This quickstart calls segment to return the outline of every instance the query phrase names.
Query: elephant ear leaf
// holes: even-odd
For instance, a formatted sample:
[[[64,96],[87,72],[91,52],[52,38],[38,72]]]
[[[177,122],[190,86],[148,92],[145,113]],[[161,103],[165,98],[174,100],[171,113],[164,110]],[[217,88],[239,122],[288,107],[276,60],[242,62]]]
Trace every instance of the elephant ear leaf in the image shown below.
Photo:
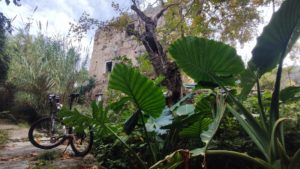
[[[162,92],[160,88],[154,84],[154,82],[150,80],[141,74],[135,69],[127,66],[123,64],[116,64],[110,76],[109,83],[109,88],[112,89],[118,90],[122,92],[127,95],[130,99],[132,101],[136,104],[137,108],[143,111],[147,114],[153,117],[158,117],[161,113],[165,106],[165,99]]]
[[[300,100],[300,87],[296,86],[292,86],[288,87],[284,89],[283,88],[280,92],[280,96],[279,97],[282,102],[296,101]]]
[[[203,143],[205,143],[205,145],[204,147],[195,149],[191,151],[193,157],[201,155],[205,155],[207,149],[209,145],[217,131],[219,127],[225,111],[226,107],[225,99],[221,96],[218,96],[216,100],[217,107],[216,112],[216,116],[211,124],[208,126],[208,130],[205,131],[200,134],[200,137]]]
[[[200,84],[215,84],[220,82],[224,85],[234,85],[235,81],[235,76],[244,70],[244,65],[242,59],[237,54],[235,49],[223,43],[215,41],[202,38],[188,36],[180,39],[174,42],[169,49],[169,51],[172,56],[176,61],[180,68],[197,82]]]
[[[248,64],[248,69],[246,73],[249,74],[249,71],[253,73],[257,74],[257,76],[251,76],[251,78],[261,77],[265,73],[275,68],[278,64],[281,58],[283,59],[289,52],[295,43],[298,38],[300,34],[300,0],[285,0],[282,4],[278,11],[274,13],[268,25],[264,29],[262,34],[258,37],[256,45],[252,52],[252,57]],[[249,80],[249,75],[248,78],[245,78],[246,82],[242,80],[243,91],[243,95],[247,95],[254,84],[257,80]]]

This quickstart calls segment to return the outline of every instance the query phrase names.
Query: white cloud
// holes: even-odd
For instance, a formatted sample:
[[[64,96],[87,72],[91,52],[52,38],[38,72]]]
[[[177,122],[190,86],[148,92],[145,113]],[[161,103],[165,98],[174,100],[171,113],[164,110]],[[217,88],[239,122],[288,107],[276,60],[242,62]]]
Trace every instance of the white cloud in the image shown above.
[[[0,4],[0,10],[9,18],[15,18],[12,23],[15,28],[24,28],[26,23],[31,22],[30,33],[32,34],[36,34],[40,31],[48,36],[53,37],[66,36],[70,28],[70,22],[75,23],[84,11],[90,14],[91,16],[100,20],[107,20],[111,18],[116,14],[113,10],[111,6],[111,0],[82,0],[70,1],[66,0],[44,1],[40,1],[22,0],[21,2],[22,6],[18,7],[11,4],[7,5],[2,1]],[[92,50],[93,45],[91,42],[94,36],[94,32],[88,32],[90,33],[79,42],[71,44],[81,49],[82,55],[84,58],[88,52],[90,55]],[[38,7],[36,11],[33,13],[35,7]],[[41,25],[41,31],[39,28],[39,22]],[[120,2],[127,3],[122,1]]]

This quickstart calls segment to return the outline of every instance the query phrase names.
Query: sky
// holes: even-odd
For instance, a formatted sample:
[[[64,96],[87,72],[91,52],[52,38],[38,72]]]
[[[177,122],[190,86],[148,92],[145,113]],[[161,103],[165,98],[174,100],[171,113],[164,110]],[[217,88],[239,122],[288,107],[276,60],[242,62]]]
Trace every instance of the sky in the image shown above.
[[[21,0],[21,6],[16,6],[11,3],[10,5],[6,5],[4,0],[0,1],[0,11],[4,13],[5,16],[11,19],[14,18],[12,24],[15,29],[24,28],[25,24],[31,19],[32,25],[30,29],[30,34],[37,34],[39,31],[39,21],[42,27],[41,32],[51,37],[61,37],[66,36],[70,28],[70,23],[76,23],[76,22],[82,14],[83,12],[87,12],[92,17],[102,21],[108,20],[117,15],[111,6],[112,0],[45,0]],[[75,46],[80,46],[83,48],[87,47],[90,50],[86,51],[82,51],[82,56],[84,57],[86,52],[91,55],[93,44],[93,38],[95,31],[90,31],[87,36],[83,38],[80,42],[76,43]],[[130,1],[119,0],[115,0],[124,8],[129,8]],[[18,31],[14,31],[15,34]],[[37,10],[34,12],[35,8]]]
[[[112,0],[21,0],[21,7],[14,6],[11,2],[10,6],[5,4],[4,0],[0,1],[0,10],[9,18],[15,18],[11,24],[16,28],[24,27],[25,23],[31,18],[34,20],[32,22],[31,33],[36,35],[39,29],[38,23],[41,22],[42,29],[42,33],[45,33],[50,36],[66,36],[70,28],[70,23],[76,23],[76,22],[84,11],[88,13],[92,17],[97,19],[101,21],[106,21],[118,15],[111,6]],[[245,62],[251,58],[251,51],[256,44],[256,40],[254,39],[247,43],[242,46],[237,46],[237,51],[242,57]],[[85,53],[91,54],[93,46],[93,38],[95,31],[90,31],[87,36],[82,39],[77,45],[89,49],[86,51],[82,51],[82,56],[86,55]],[[272,7],[261,8],[261,13],[263,17],[263,22],[258,28],[257,34],[259,35],[263,30],[263,26],[267,24],[271,17],[272,11]],[[120,6],[124,9],[129,9],[130,4],[131,0],[113,0],[121,5]],[[148,3],[150,3],[155,0],[148,0]],[[34,13],[33,11],[37,6],[37,9]]]

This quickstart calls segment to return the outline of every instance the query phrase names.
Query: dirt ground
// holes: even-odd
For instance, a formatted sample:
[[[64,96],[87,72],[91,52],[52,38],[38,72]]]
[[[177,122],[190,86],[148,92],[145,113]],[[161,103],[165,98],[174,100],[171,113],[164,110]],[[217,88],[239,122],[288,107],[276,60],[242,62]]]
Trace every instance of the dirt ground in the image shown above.
[[[5,145],[0,146],[0,169],[44,169],[42,168],[51,169],[86,169],[91,168],[96,169],[101,167],[90,164],[86,164],[87,158],[93,158],[92,155],[88,155],[84,158],[76,157],[73,156],[70,147],[64,152],[66,145],[62,145],[54,149],[48,150],[44,150],[34,147],[28,140],[28,133],[29,127],[25,125],[20,125],[14,124],[8,121],[0,120],[0,129],[5,130],[8,132],[9,139]],[[48,154],[55,157],[55,159],[45,159],[45,156]]]

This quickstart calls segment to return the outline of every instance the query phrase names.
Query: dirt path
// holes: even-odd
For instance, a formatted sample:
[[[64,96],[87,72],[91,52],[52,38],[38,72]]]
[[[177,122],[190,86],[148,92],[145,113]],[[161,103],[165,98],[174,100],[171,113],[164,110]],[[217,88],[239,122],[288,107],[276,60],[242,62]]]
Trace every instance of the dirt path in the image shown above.
[[[28,140],[28,127],[20,126],[1,121],[0,122],[0,129],[8,131],[9,137],[8,143],[0,147],[0,169],[38,169],[42,168],[61,169],[66,169],[89,168],[88,166],[84,166],[84,161],[87,160],[82,158],[76,157],[72,157],[72,153],[69,147],[65,153],[62,152],[65,150],[66,146],[60,146],[54,149],[50,150],[45,150],[39,149],[33,146]],[[50,161],[49,158],[56,158]]]

